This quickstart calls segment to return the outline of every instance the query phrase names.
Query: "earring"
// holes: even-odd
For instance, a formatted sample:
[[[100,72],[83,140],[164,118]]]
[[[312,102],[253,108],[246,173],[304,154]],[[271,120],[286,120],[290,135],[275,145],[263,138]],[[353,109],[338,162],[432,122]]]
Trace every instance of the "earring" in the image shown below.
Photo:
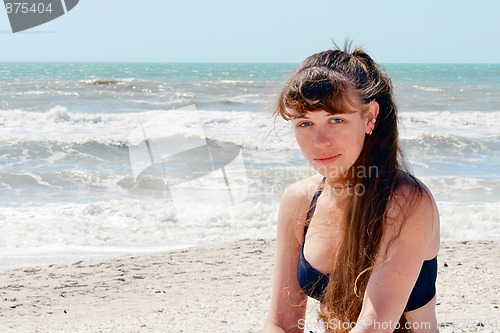
[[[372,135],[373,131],[372,129],[368,135]]]
[[[374,124],[376,123],[376,119],[374,117],[372,120],[373,125]]]

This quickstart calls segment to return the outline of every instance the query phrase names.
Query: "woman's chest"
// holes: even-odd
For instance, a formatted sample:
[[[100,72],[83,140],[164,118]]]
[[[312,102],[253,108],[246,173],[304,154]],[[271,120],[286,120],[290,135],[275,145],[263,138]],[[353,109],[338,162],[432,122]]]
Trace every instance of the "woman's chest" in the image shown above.
[[[325,274],[329,274],[332,270],[337,249],[343,235],[343,231],[345,216],[343,210],[336,207],[325,207],[324,203],[322,207],[318,202],[318,206],[314,215],[306,229],[304,244],[304,257],[309,263],[313,267],[318,271]]]

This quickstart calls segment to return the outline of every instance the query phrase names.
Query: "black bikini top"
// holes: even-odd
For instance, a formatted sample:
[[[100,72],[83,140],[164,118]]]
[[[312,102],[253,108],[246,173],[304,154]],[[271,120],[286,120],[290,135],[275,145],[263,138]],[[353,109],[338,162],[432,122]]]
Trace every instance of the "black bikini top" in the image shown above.
[[[305,258],[303,250],[307,231],[309,223],[313,216],[318,198],[322,192],[326,178],[323,178],[318,189],[314,195],[310,204],[304,229],[304,241],[300,253],[297,270],[298,281],[303,291],[309,296],[321,301],[321,297],[328,283],[330,274],[325,274],[316,270]],[[436,292],[435,284],[437,276],[437,256],[432,259],[424,261],[417,280],[414,286],[407,303],[406,311],[414,310],[423,306],[433,299]]]

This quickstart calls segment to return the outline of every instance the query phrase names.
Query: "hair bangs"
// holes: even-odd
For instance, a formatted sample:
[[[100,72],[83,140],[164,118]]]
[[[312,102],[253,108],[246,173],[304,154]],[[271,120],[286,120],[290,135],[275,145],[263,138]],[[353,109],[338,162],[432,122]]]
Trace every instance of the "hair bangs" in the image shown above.
[[[356,112],[362,104],[354,93],[354,89],[348,80],[337,73],[333,72],[322,66],[317,66],[298,70],[292,77],[285,86],[279,98],[277,111],[285,120],[289,120],[297,116],[302,116],[308,112],[319,111],[323,110],[331,114],[340,114]]]

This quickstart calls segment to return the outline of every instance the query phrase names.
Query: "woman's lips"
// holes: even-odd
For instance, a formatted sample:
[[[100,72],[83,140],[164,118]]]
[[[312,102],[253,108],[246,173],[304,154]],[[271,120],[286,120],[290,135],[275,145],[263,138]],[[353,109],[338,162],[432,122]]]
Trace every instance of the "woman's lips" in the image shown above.
[[[315,161],[321,164],[327,164],[331,163],[337,159],[340,155],[328,155],[330,156],[325,156],[319,157],[314,159]]]

